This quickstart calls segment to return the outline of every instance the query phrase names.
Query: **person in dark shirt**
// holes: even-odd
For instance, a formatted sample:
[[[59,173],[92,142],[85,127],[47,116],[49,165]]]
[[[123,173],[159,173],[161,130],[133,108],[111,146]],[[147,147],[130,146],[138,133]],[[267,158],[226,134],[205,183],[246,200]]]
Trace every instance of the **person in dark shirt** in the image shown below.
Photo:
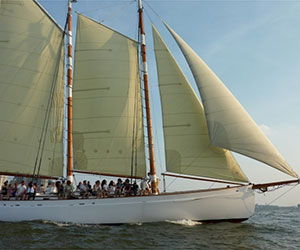
[[[138,195],[139,187],[136,182],[136,180],[132,186],[132,192],[134,196]]]

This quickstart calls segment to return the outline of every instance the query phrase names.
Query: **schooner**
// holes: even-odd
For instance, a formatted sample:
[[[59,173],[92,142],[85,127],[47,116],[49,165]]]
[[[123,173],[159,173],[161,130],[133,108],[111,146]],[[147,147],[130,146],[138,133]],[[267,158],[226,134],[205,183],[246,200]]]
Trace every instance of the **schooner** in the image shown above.
[[[222,183],[225,187],[175,192],[158,192],[153,139],[150,99],[151,86],[148,82],[148,66],[142,1],[138,0],[139,30],[139,41],[134,40],[82,14],[78,14],[74,60],[72,53],[72,1],[68,0],[68,14],[65,29],[61,28],[36,0],[1,0],[0,5],[0,71],[1,103],[0,174],[39,178],[59,178],[63,173],[63,155],[64,102],[65,98],[64,85],[66,70],[67,88],[66,94],[67,106],[67,178],[72,180],[73,173],[97,174],[107,176],[141,179],[147,175],[147,154],[149,158],[150,176],[153,194],[149,196],[138,196],[103,199],[38,200],[28,201],[0,200],[0,221],[46,220],[63,222],[113,224],[187,219],[206,222],[217,221],[243,221],[253,215],[255,204],[254,189],[265,191],[268,187],[298,182],[298,176],[287,163],[224,84],[205,63],[174,30],[164,23],[180,48],[192,72],[201,96],[200,100],[157,30],[153,25],[153,37],[161,102],[166,161],[166,176],[195,179],[203,181]],[[250,184],[231,152],[236,152],[262,162],[291,176],[294,180],[272,183]],[[66,53],[64,46],[65,36],[67,43]],[[143,115],[147,120],[144,125]],[[65,66],[65,52],[67,57]]]

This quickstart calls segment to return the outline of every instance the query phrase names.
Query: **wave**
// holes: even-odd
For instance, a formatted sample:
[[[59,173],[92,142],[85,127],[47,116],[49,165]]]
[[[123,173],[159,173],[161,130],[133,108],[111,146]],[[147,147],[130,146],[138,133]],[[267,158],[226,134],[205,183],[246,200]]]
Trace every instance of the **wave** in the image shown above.
[[[190,227],[202,224],[202,222],[192,221],[194,220],[189,220],[183,219],[185,220],[181,220],[171,221],[167,220],[166,222],[174,224],[182,225],[187,226],[192,226]]]
[[[58,222],[52,221],[42,220],[41,222],[45,224],[50,224],[55,225],[59,227],[69,227],[73,226],[82,227],[92,227],[96,225],[89,224],[73,223],[69,222],[71,223],[67,222]]]

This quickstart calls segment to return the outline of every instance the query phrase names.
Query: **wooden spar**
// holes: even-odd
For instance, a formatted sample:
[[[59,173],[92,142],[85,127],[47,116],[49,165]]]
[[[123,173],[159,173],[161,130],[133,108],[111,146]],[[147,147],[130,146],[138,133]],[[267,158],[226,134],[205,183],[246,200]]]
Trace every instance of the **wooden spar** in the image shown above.
[[[67,59],[67,179],[71,181],[72,183],[73,179],[72,173],[73,163],[72,139],[72,73],[73,69],[72,64],[73,66],[72,59],[72,0],[68,0],[68,31],[67,35],[68,39],[68,50]]]
[[[176,175],[172,174],[162,173],[163,176],[167,176],[179,178],[189,179],[202,181],[211,182],[221,183],[226,184],[230,184],[244,186],[249,184],[244,184],[236,182],[224,181],[219,180],[207,179],[196,177],[184,176],[180,175]]]
[[[0,175],[12,176],[21,177],[32,178],[36,178],[38,177],[40,179],[55,179],[55,180],[59,179],[59,177],[45,176],[40,175],[36,176],[38,175],[26,174],[16,173],[4,172],[0,172]]]
[[[267,191],[267,188],[273,186],[288,185],[286,184],[298,183],[298,184],[300,183],[300,179],[295,180],[283,181],[278,182],[274,182],[259,184],[253,184],[252,189],[259,189],[263,191]]]
[[[146,115],[147,123],[148,143],[149,151],[150,165],[150,169],[151,187],[153,195],[158,193],[157,181],[155,165],[154,147],[153,138],[152,123],[150,105],[150,99],[148,81],[148,70],[146,52],[146,40],[144,27],[143,10],[142,0],[138,1],[139,23],[139,28],[141,40],[141,56],[143,64],[143,71],[144,91],[145,97]]]
[[[76,170],[72,170],[72,172],[84,174],[90,174],[95,175],[108,176],[115,177],[128,178],[139,179],[143,179],[143,177],[134,176],[128,175],[122,175],[118,174],[104,173],[92,172],[86,171]]]

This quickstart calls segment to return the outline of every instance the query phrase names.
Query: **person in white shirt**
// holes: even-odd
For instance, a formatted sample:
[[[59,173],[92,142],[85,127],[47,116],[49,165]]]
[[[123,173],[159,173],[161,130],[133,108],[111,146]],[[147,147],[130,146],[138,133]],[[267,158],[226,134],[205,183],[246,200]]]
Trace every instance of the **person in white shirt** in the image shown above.
[[[108,187],[108,193],[109,197],[114,197],[115,193],[116,186],[115,185],[114,181],[111,180]]]
[[[107,181],[104,179],[101,184],[102,195],[104,199],[105,198],[106,198],[108,194],[108,190]]]
[[[35,198],[36,192],[36,187],[32,182],[32,180],[28,185],[26,195],[26,200],[30,200],[31,197],[34,201]]]
[[[16,195],[16,199],[17,201],[19,197],[23,200],[25,199],[26,191],[27,188],[25,184],[25,181],[22,181],[21,184],[20,183],[17,187]]]

